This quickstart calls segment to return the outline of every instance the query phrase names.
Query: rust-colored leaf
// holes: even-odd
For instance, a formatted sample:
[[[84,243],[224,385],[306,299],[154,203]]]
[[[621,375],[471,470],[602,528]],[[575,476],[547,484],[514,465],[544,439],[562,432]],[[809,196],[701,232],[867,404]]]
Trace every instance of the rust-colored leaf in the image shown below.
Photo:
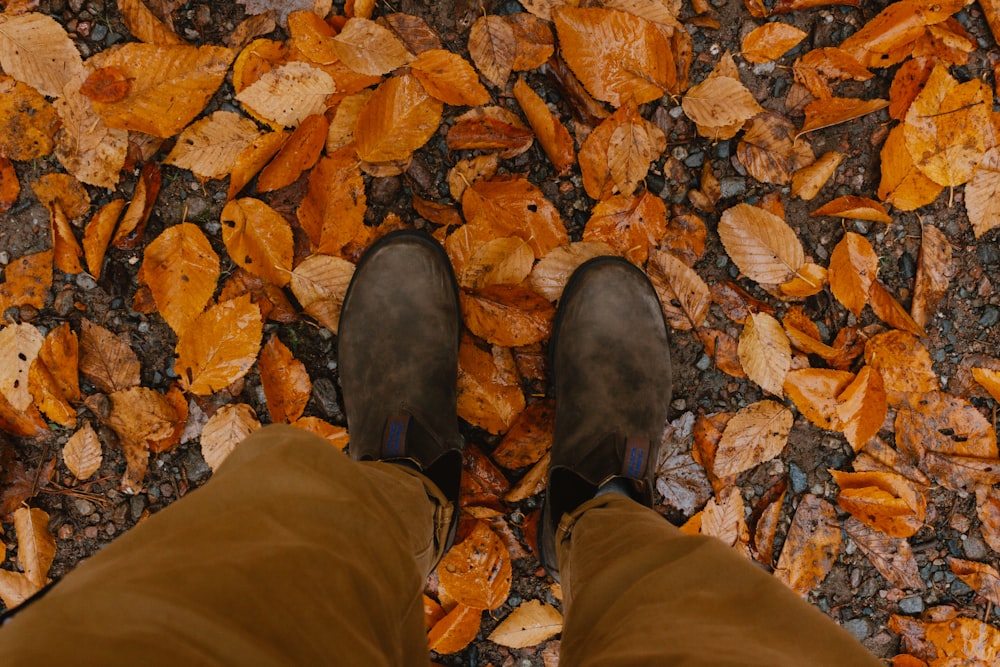
[[[467,292],[462,292],[461,305],[465,324],[472,333],[489,342],[506,347],[521,346],[541,341],[549,337],[555,309],[550,302],[530,289],[513,285],[494,285]]]
[[[878,266],[878,257],[873,248],[866,238],[853,232],[847,232],[834,249],[830,259],[829,276],[831,291],[835,297],[858,318],[868,300],[871,289],[877,278]]]
[[[492,433],[505,433],[513,424],[517,416],[525,407],[525,401],[513,359],[508,351],[501,348],[484,349],[471,338],[466,336],[462,341],[459,357],[458,398],[458,413],[463,419]]]
[[[917,532],[923,525],[926,514],[926,501],[921,491],[911,482],[901,475],[889,472],[860,472],[854,473],[830,470],[830,473],[841,490],[837,500],[838,504],[861,522],[892,537],[907,538]]]
[[[916,165],[905,144],[903,125],[898,125],[891,129],[881,151],[881,179],[878,191],[878,197],[904,211],[914,210],[934,201],[944,188],[926,176]]]
[[[678,258],[667,252],[655,249],[651,251],[647,268],[647,275],[657,292],[667,323],[674,328],[680,330],[696,329],[702,325],[707,317],[711,296],[709,288],[697,273]]]
[[[291,423],[300,418],[312,393],[312,384],[304,364],[294,357],[292,353],[273,333],[261,350],[258,366],[269,415],[273,423]]]
[[[140,385],[140,364],[137,357],[127,342],[106,329],[83,317],[81,324],[79,352],[80,350],[79,367],[82,374],[103,392],[110,393]]]
[[[852,219],[891,223],[892,219],[881,204],[868,198],[851,195],[844,195],[831,201],[812,212],[810,216],[833,216]]]
[[[326,143],[329,125],[325,116],[321,114],[314,114],[303,119],[272,160],[258,175],[257,188],[258,192],[268,192],[285,187],[295,182],[302,173],[315,165]]]
[[[254,362],[260,349],[262,324],[259,307],[252,302],[249,294],[212,306],[193,321],[190,327],[179,336],[175,366],[181,385],[185,390],[198,395],[207,395],[223,389],[247,373]]]
[[[513,92],[539,142],[558,173],[565,174],[573,165],[576,158],[572,138],[563,124],[548,108],[540,96],[519,78],[514,87]]]
[[[608,244],[619,254],[636,263],[644,263],[648,257],[649,250],[655,246],[666,230],[666,209],[662,199],[644,189],[640,194],[634,196],[628,195],[616,195],[595,205],[584,229],[583,240],[590,242],[602,242]]]
[[[430,650],[443,655],[452,654],[462,650],[472,642],[478,634],[481,624],[482,610],[465,606],[457,603],[454,608],[450,611],[433,626],[428,633],[428,646]]]
[[[876,435],[884,422],[887,412],[887,400],[883,383],[880,373],[866,365],[851,382],[837,397],[837,412],[845,436],[855,451],[859,451],[867,441]]]
[[[941,620],[920,620],[907,616],[891,615],[888,628],[902,637],[902,648],[933,665],[968,665],[976,667],[984,667],[995,664],[1000,658],[1000,630],[974,618],[962,617],[947,617]]]
[[[832,568],[841,546],[841,532],[835,510],[829,502],[810,493],[802,497],[796,510],[774,575],[800,595],[805,596],[823,581]]]
[[[497,150],[502,158],[512,158],[528,150],[534,141],[532,132],[514,114],[500,107],[482,107],[473,109],[457,118],[446,135],[447,147],[452,150]]]
[[[794,172],[814,162],[815,157],[807,142],[797,137],[794,126],[786,118],[770,111],[754,117],[739,143],[737,147],[737,155],[740,162],[755,179],[761,182],[782,185],[789,183]]]
[[[506,600],[510,590],[512,574],[509,551],[485,521],[477,521],[468,536],[448,552],[439,564],[437,570],[441,588],[458,603],[476,609],[496,609]]]
[[[477,181],[465,190],[462,201],[462,210],[468,226],[489,228],[493,230],[493,236],[498,238],[516,236],[528,242],[538,259],[556,247],[568,243],[568,234],[556,208],[537,187],[524,178],[519,176]]]
[[[103,268],[103,261],[120,215],[126,204],[125,199],[113,199],[98,210],[87,224],[84,234],[83,243],[83,251],[89,271],[96,279],[100,278]]]
[[[17,161],[26,161],[45,157],[52,152],[54,145],[54,136],[58,127],[58,119],[55,108],[38,92],[31,87],[8,76],[0,76],[0,117],[4,118],[3,127],[0,131],[0,140],[4,157]]]
[[[741,49],[743,57],[750,63],[765,63],[779,58],[800,43],[808,34],[804,31],[787,23],[777,22],[770,22],[756,28],[743,38]]]
[[[382,83],[363,107],[355,131],[358,157],[369,162],[380,162],[407,159],[413,151],[424,145],[436,131],[441,121],[442,103],[428,95],[418,80],[411,73],[392,77]]]
[[[293,239],[291,227],[279,213],[260,200],[249,198],[243,198],[228,202],[221,213],[223,239],[230,257],[238,266],[278,286],[285,286],[290,280],[293,255]]]
[[[890,89],[889,100],[889,114],[892,119],[903,120],[912,102],[923,88],[932,71],[936,60],[927,56],[908,60],[901,65],[894,76]]]
[[[490,99],[489,93],[480,83],[475,71],[469,63],[459,55],[443,49],[431,49],[423,52],[410,64],[410,68],[429,94],[444,103],[457,106],[479,106],[488,103]]]
[[[967,456],[981,458],[996,458],[998,454],[995,431],[993,426],[967,399],[937,391],[928,391],[897,411],[895,427],[897,446],[901,451],[907,451],[920,455],[927,451],[957,456]]]
[[[362,226],[367,205],[363,179],[353,147],[349,145],[320,160],[310,173],[308,191],[297,211],[297,218],[318,253],[335,254],[356,237]]]
[[[120,221],[117,229],[112,239],[112,243],[115,247],[126,250],[135,248],[143,242],[144,231],[161,186],[162,180],[162,174],[159,166],[154,162],[148,162],[143,166],[131,200]]]
[[[865,357],[866,363],[879,371],[882,376],[887,391],[907,393],[936,391],[939,387],[937,377],[933,370],[929,352],[914,334],[893,330],[872,337],[865,345]],[[894,398],[890,392],[889,398],[892,405]]]
[[[149,286],[160,313],[178,336],[182,336],[205,308],[214,293],[220,272],[219,261],[207,238],[197,225],[190,223],[182,223],[168,228],[145,248],[142,270],[142,281]]]
[[[775,457],[782,451],[787,441],[793,420],[792,412],[776,401],[767,400],[754,403],[736,413],[729,421],[724,430],[715,453],[713,471],[719,478],[739,474]]]
[[[852,373],[838,370],[805,368],[790,371],[785,382],[784,389],[801,413],[815,425],[828,430],[841,431],[844,426],[840,413],[837,397],[853,382],[855,377]]]
[[[485,15],[478,18],[470,29],[468,47],[473,61],[486,80],[499,88],[503,88],[512,70],[517,54],[517,39],[512,25],[499,16],[493,15]]]
[[[875,315],[891,327],[909,332],[919,336],[925,336],[926,334],[922,327],[915,322],[902,306],[885,288],[880,281],[875,281],[871,287],[869,295],[869,302]]]
[[[179,444],[179,434],[176,430],[178,416],[174,407],[161,393],[144,387],[134,387],[113,392],[109,395],[111,411],[106,423],[117,435],[125,456],[127,468],[120,482],[125,493],[135,494],[141,491],[148,466],[150,450],[163,451]]]
[[[554,402],[550,400],[541,400],[528,406],[519,416],[492,454],[493,460],[506,469],[518,469],[535,463],[542,458],[551,446],[554,423]]]

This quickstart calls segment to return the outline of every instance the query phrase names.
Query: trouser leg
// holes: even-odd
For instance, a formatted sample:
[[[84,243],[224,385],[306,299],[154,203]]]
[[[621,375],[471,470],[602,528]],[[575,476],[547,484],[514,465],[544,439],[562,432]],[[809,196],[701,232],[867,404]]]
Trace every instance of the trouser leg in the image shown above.
[[[610,494],[595,498],[562,519],[556,538],[566,614],[561,646],[561,661],[576,667],[670,666],[795,667],[875,667],[882,665],[850,635],[784,585],[715,538],[685,535],[655,512],[623,496]]]
[[[437,489],[418,474],[388,463],[355,463],[320,438],[292,427],[272,426],[255,433],[239,445],[213,478],[203,487],[134,528],[73,571],[43,597],[0,629],[0,665],[117,665],[429,665],[421,596],[423,581],[437,559],[452,509]]]

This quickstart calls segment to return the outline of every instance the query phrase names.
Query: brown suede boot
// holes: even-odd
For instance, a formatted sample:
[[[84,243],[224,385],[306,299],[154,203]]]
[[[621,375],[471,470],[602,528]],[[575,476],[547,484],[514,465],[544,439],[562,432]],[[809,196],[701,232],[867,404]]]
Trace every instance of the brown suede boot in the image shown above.
[[[548,483],[539,526],[539,547],[542,563],[553,578],[559,580],[555,533],[562,516],[596,495],[600,487],[611,482],[647,507],[652,504],[656,458],[671,401],[671,367],[666,326],[657,295],[643,272],[621,258],[601,257],[586,262],[574,272],[560,300],[552,343],[552,364],[556,406],[555,426]]]
[[[461,326],[457,283],[449,260],[440,244],[428,235],[413,231],[400,231],[389,234],[372,246],[359,263],[344,300],[338,335],[338,363],[350,438],[349,451],[354,460],[381,460],[399,463],[421,470],[457,506],[462,466],[463,439],[458,430],[456,407],[457,363]]]

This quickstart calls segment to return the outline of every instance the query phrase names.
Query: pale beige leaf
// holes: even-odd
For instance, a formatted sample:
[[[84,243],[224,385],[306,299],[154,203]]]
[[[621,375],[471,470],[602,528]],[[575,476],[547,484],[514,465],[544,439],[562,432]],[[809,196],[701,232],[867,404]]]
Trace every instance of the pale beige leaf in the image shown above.
[[[83,317],[81,321],[80,340],[80,357],[79,364],[80,372],[98,388],[105,393],[109,393],[139,385],[140,381],[140,362],[127,342],[106,329]]]
[[[965,206],[976,237],[981,238],[986,232],[1000,225],[1000,147],[992,147],[985,155],[965,188]]]
[[[198,395],[207,395],[225,388],[246,374],[255,361],[260,348],[262,332],[261,308],[251,301],[251,295],[246,294],[213,306],[197,317],[189,328],[179,338],[176,351],[175,369],[185,390]]]
[[[0,66],[6,74],[31,86],[48,97],[60,97],[66,84],[79,74],[83,69],[82,57],[63,28],[51,17],[42,13],[31,12],[20,15],[0,14]]]
[[[740,361],[748,377],[768,392],[778,396],[783,396],[783,386],[787,375],[791,367],[791,346],[783,327],[773,316],[763,312],[755,313],[751,312],[747,319],[739,340],[738,351]]]
[[[739,488],[732,486],[719,493],[717,498],[710,499],[706,505],[701,515],[701,534],[718,538],[729,546],[744,547],[749,539],[749,532],[744,518],[745,506]]]
[[[323,70],[303,62],[293,61],[270,70],[253,83],[236,95],[236,99],[256,114],[280,126],[295,127],[305,118],[314,114],[323,113],[327,105],[327,98],[337,91],[333,78]]]
[[[779,455],[784,448],[794,419],[792,412],[781,404],[771,400],[764,400],[752,404],[738,411],[727,424],[717,447],[713,471],[720,478],[738,474],[750,469]]]
[[[255,122],[234,112],[220,110],[189,125],[179,136],[173,149],[163,163],[189,170],[201,179],[217,179],[230,174],[239,155],[253,143],[261,134]]]
[[[544,256],[533,268],[530,275],[531,287],[537,292],[551,301],[558,301],[570,276],[576,268],[588,260],[598,256],[615,255],[614,250],[608,245],[602,242],[581,241],[557,247]]]
[[[580,5],[580,0],[523,0],[520,4],[528,12],[545,21],[552,21],[552,10],[562,7],[576,7]],[[639,1],[646,2],[644,0]]]
[[[40,590],[44,586],[38,586],[31,582],[25,574],[8,570],[0,570],[0,596],[8,610],[13,609],[22,603]]]
[[[449,192],[454,200],[461,201],[466,188],[477,180],[492,178],[496,174],[499,164],[499,157],[497,153],[492,152],[485,155],[481,155],[466,159],[460,160],[449,171],[448,176]]]
[[[128,149],[128,134],[126,130],[109,128],[93,109],[90,99],[79,93],[79,89],[86,75],[82,72],[65,87],[63,97],[55,101],[54,106],[62,122],[56,134],[54,154],[67,171],[83,183],[112,189],[118,182]]]
[[[25,575],[31,583],[40,588],[48,581],[48,572],[54,559],[56,548],[55,538],[48,529],[49,517],[42,509],[21,507],[14,511],[13,521],[18,540],[18,560]]]
[[[333,333],[337,332],[342,304],[355,269],[355,265],[345,260],[327,255],[312,255],[300,263],[292,273],[291,286],[293,292],[306,313],[313,317]]]
[[[891,537],[866,525],[853,516],[844,521],[844,531],[893,587],[920,590],[924,590],[925,586],[912,550],[907,539]]]
[[[0,393],[15,410],[24,411],[34,403],[29,389],[29,371],[32,363],[38,355],[44,342],[44,336],[30,323],[21,323],[8,326],[0,330]]]
[[[207,238],[198,226],[192,223],[182,223],[168,228],[146,247],[143,257],[142,278],[149,287],[160,313],[178,336],[182,336],[193,322],[203,311],[214,293],[220,273],[219,259]]]
[[[525,601],[511,612],[493,631],[487,638],[494,643],[511,648],[524,648],[537,645],[562,631],[563,624],[562,616],[557,609],[538,600]]]
[[[252,408],[244,403],[223,406],[208,420],[202,430],[200,442],[203,457],[214,473],[234,449],[240,443],[249,435],[261,427]]]
[[[326,143],[326,152],[329,154],[350,143],[354,140],[354,130],[363,107],[374,92],[371,88],[359,92],[344,98],[337,107],[329,126]]]
[[[730,257],[743,274],[762,284],[781,284],[792,278],[805,262],[803,247],[796,234],[781,218],[766,210],[746,204],[738,204],[723,212],[718,228],[719,235]]]
[[[764,110],[757,102],[750,91],[737,79],[724,76],[713,76],[689,89],[682,100],[682,108],[685,114],[700,127],[711,128],[725,127],[743,123]]]
[[[333,38],[333,47],[343,63],[352,70],[361,74],[372,76],[380,76],[405,65],[413,60],[413,56],[390,30],[369,19],[359,18],[349,18],[338,36]]]
[[[512,26],[500,16],[490,14],[478,18],[470,30],[468,48],[473,61],[486,80],[499,88],[503,88],[511,72],[517,53],[517,40]]]
[[[651,250],[646,270],[649,278],[657,292],[667,323],[674,328],[680,330],[689,330],[699,328],[706,319],[711,301],[710,289],[698,274],[677,257],[665,251],[655,249]]]
[[[462,287],[469,289],[476,289],[492,285],[518,285],[530,274],[534,260],[534,254],[529,244],[519,237],[505,237],[491,240],[479,247],[473,254],[461,275],[459,282]]]
[[[101,466],[103,459],[101,444],[95,431],[91,425],[87,423],[69,438],[64,446],[62,452],[65,464],[77,479],[85,480],[92,476]]]

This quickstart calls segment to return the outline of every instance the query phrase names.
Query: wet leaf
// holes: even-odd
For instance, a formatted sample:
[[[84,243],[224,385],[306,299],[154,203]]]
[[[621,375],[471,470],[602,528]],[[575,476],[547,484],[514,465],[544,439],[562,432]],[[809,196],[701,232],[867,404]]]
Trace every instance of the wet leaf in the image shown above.
[[[710,289],[696,272],[670,253],[653,249],[647,267],[647,275],[657,292],[667,323],[672,327],[679,330],[698,329],[705,321],[711,301]]]
[[[480,347],[472,338],[463,337],[459,358],[458,395],[458,413],[461,418],[492,433],[504,433],[511,427],[518,414],[525,408],[525,401],[514,362],[508,351],[497,348],[491,350]]]
[[[989,564],[949,557],[948,562],[953,573],[981,596],[987,599],[993,604],[1000,604],[1000,573]]]
[[[926,332],[912,318],[901,305],[885,288],[880,281],[875,281],[871,287],[869,295],[869,302],[875,315],[891,327],[909,332],[919,336],[925,336]]]
[[[124,199],[113,199],[98,210],[86,225],[83,241],[83,251],[89,272],[98,280],[103,270],[103,262],[109,244],[114,233],[117,222],[126,203]]]
[[[332,77],[325,71],[307,63],[296,61],[281,65],[264,73],[261,77],[237,93],[236,98],[254,115],[260,116],[280,127],[295,127],[306,117],[323,112],[326,107],[326,98],[336,92],[336,86]]]
[[[483,179],[492,179],[496,174],[499,163],[499,156],[495,153],[489,153],[468,159],[460,160],[449,171],[448,178],[449,190],[453,199],[460,201],[467,187],[478,180]]]
[[[259,307],[252,302],[249,294],[212,306],[193,321],[190,327],[179,336],[176,350],[177,356],[175,366],[183,390],[198,395],[207,395],[223,389],[247,373],[254,362],[260,349],[262,324]]]
[[[507,347],[526,345],[538,342],[549,337],[555,310],[549,302],[530,289],[513,285],[493,285],[462,294],[461,303],[464,321],[471,332],[488,342]]]
[[[540,96],[525,83],[523,79],[518,79],[514,86],[513,92],[535,135],[558,173],[563,174],[567,173],[574,163],[576,158],[574,149],[573,140],[568,131],[560,121],[548,108]]]
[[[349,18],[338,36],[333,38],[333,47],[340,59],[352,70],[365,75],[374,76],[384,75],[410,62],[414,57],[390,30],[369,19],[359,18]]]
[[[381,84],[362,109],[355,131],[358,157],[371,163],[407,159],[413,151],[424,145],[436,131],[441,121],[442,103],[427,94],[420,82],[412,75],[393,76]]]
[[[335,254],[356,237],[362,226],[367,205],[363,178],[353,146],[349,145],[320,160],[309,175],[309,188],[297,211],[298,222],[309,237],[315,250],[325,254]]]
[[[894,587],[916,590],[924,590],[925,586],[912,550],[907,540],[893,537],[871,528],[852,516],[844,522],[844,531],[849,537],[869,559],[882,576]]]
[[[293,356],[291,352],[273,333],[261,350],[258,366],[269,416],[273,423],[285,422],[290,423],[295,422],[302,414],[311,395],[312,385],[304,364]]]
[[[221,217],[223,239],[230,257],[238,266],[278,286],[284,286],[290,281],[293,252],[293,237],[291,228],[286,220],[276,211],[260,200],[249,198],[231,200],[224,208]]]
[[[813,163],[816,158],[806,141],[796,137],[795,128],[788,120],[777,114],[769,112],[754,117],[737,147],[737,155],[740,162],[755,179],[764,183],[784,185],[789,183],[794,172]]]
[[[127,342],[106,329],[84,318],[81,320],[79,369],[82,374],[101,391],[108,394],[140,385],[140,362]]]
[[[807,35],[807,33],[790,24],[778,22],[766,23],[754,29],[743,38],[741,49],[743,57],[750,63],[765,63],[779,58],[799,44]]]
[[[995,431],[992,424],[966,399],[937,391],[928,391],[897,411],[895,427],[898,447],[902,450],[917,453],[929,451],[950,455],[986,458],[996,458],[998,454]]]
[[[775,457],[782,451],[787,441],[793,420],[792,412],[775,401],[766,400],[754,403],[736,413],[726,426],[716,450],[713,471],[719,478],[739,474]]]
[[[739,126],[764,111],[750,92],[738,78],[720,75],[710,76],[687,91],[682,101],[682,107],[685,115],[697,124],[699,133],[710,138],[716,138],[718,129]]]
[[[462,198],[462,210],[469,226],[491,229],[495,238],[516,236],[528,242],[537,258],[543,256],[553,249],[569,242],[566,229],[555,206],[545,197],[540,189],[521,176],[508,177],[477,181],[467,188]]]
[[[640,194],[634,196],[628,195],[616,195],[595,205],[584,229],[583,240],[587,242],[603,242],[610,246],[618,253],[634,263],[644,263],[648,257],[649,250],[655,247],[666,230],[666,209],[662,199],[644,189]]]
[[[738,204],[723,212],[718,228],[719,234],[729,256],[744,274],[761,284],[780,284],[792,278],[805,262],[802,246],[794,231],[779,217],[765,210],[746,204]]]
[[[871,289],[877,278],[878,268],[878,257],[873,248],[866,238],[853,232],[847,232],[833,250],[830,260],[829,274],[831,293],[858,318],[868,300]]]
[[[811,494],[807,494],[802,497],[796,510],[774,575],[803,597],[822,582],[830,571],[839,552],[842,538],[834,507],[827,501]]]
[[[806,368],[789,371],[783,388],[801,413],[814,424],[826,430],[842,431],[844,426],[837,397],[854,382],[855,376],[851,373],[839,370]]]
[[[878,197],[904,211],[914,210],[934,201],[944,188],[929,178],[916,166],[905,144],[903,125],[898,125],[891,129],[881,151],[881,179],[878,191]]]
[[[0,330],[0,392],[14,409],[22,411],[34,410],[33,405],[34,401],[29,389],[29,371],[33,362],[38,356],[44,342],[44,338],[40,331],[29,323],[11,324]]]
[[[128,494],[136,494],[141,491],[147,471],[150,451],[164,451],[179,444],[179,434],[176,429],[179,420],[174,406],[159,392],[143,387],[132,387],[110,393],[111,411],[105,423],[117,433],[126,461],[126,469],[121,480],[122,489]]]
[[[492,454],[493,460],[502,467],[509,469],[518,469],[535,463],[542,458],[551,446],[554,423],[554,402],[550,400],[540,400],[528,406],[518,417]]]
[[[845,156],[841,153],[830,151],[821,156],[816,162],[795,172],[792,178],[792,195],[807,201],[813,199],[833,175]]]
[[[222,406],[205,424],[201,432],[200,443],[202,454],[206,462],[213,471],[217,471],[219,467],[234,449],[252,433],[261,427],[252,408],[245,403]]]
[[[476,609],[496,609],[505,602],[510,591],[512,573],[509,552],[503,543],[484,521],[476,521],[471,533],[461,542],[456,545],[444,556],[437,569],[440,585],[450,597],[460,604]]]
[[[813,102],[805,107],[805,121],[798,136],[822,128],[828,127],[849,121],[879,110],[888,106],[888,101],[880,99],[867,100],[831,97]]]
[[[310,416],[301,417],[290,424],[293,427],[308,431],[321,437],[339,450],[343,451],[349,445],[349,435],[345,427],[331,424],[319,418]]]
[[[830,473],[841,490],[837,500],[838,504],[861,522],[892,537],[906,538],[916,533],[923,525],[926,514],[926,501],[921,492],[914,484],[901,475],[888,472],[862,472],[854,473],[830,470]]]
[[[302,173],[315,165],[326,143],[329,124],[324,115],[317,114],[306,117],[295,129],[269,164],[260,171],[257,182],[257,192],[265,192],[278,190],[294,183]]]
[[[766,391],[780,397],[784,394],[782,388],[786,377],[791,367],[791,351],[789,341],[780,323],[773,317],[765,313],[755,313],[751,312],[745,323],[739,339],[738,353],[741,364],[748,377]]]
[[[915,335],[906,332],[893,330],[872,337],[865,345],[865,361],[881,374],[892,405],[893,399],[891,392],[927,392],[937,390],[939,385],[931,364],[930,356],[927,350]]]
[[[291,288],[303,310],[314,318],[333,333],[337,332],[342,304],[355,269],[354,264],[342,259],[325,255],[312,255],[300,263],[293,272],[291,278]]]
[[[529,600],[519,605],[498,625],[488,637],[493,643],[515,649],[535,646],[561,632],[563,627],[562,616],[555,608],[537,600]]]
[[[881,204],[868,198],[851,195],[847,195],[836,198],[811,213],[811,217],[822,216],[835,216],[843,218],[891,223],[892,219]]]
[[[45,157],[52,152],[54,145],[54,136],[58,127],[58,121],[55,108],[40,94],[31,87],[8,76],[0,76],[0,117],[4,117],[4,123],[0,133],[0,150],[7,159],[18,161],[27,161]],[[0,25],[0,38],[4,35]]]
[[[935,621],[922,621],[907,616],[891,615],[888,626],[891,630],[902,637],[902,648],[910,653],[942,666],[959,665],[969,665],[975,667],[985,667],[996,663],[1000,656],[1000,631],[974,618],[958,617]]]
[[[528,277],[534,262],[534,255],[527,242],[517,237],[508,237],[491,240],[479,247],[469,259],[459,279],[460,286],[472,290],[493,285],[519,285]]]
[[[890,98],[889,111],[890,117],[897,120],[903,120],[912,102],[923,88],[932,71],[935,64],[935,59],[928,57],[921,57],[908,60],[901,65],[894,76],[890,89],[889,100]]]
[[[149,286],[160,313],[178,336],[182,336],[205,308],[214,293],[220,272],[219,260],[207,238],[197,225],[190,223],[182,223],[168,228],[145,248],[142,270],[142,281]]]
[[[533,143],[533,134],[516,115],[500,107],[490,106],[473,109],[457,118],[446,136],[447,147],[452,150],[470,149],[475,150],[497,150],[500,157],[509,159],[527,151]]]
[[[91,424],[87,423],[72,435],[63,447],[62,452],[64,462],[72,474],[79,480],[85,480],[91,477],[101,466],[103,459],[101,444]]]
[[[354,132],[361,110],[374,92],[370,89],[366,89],[360,92],[347,96],[337,105],[335,113],[330,122],[325,147],[327,153],[331,154],[354,141]]]
[[[447,104],[458,106],[478,106],[486,104],[490,101],[490,93],[480,84],[476,72],[466,60],[457,54],[441,49],[433,49],[422,52],[410,65],[412,72],[431,96]]]
[[[482,610],[465,606],[457,603],[457,605],[433,626],[428,633],[428,645],[431,650],[442,655],[452,654],[462,650],[472,642],[478,634],[481,624]]]
[[[837,395],[837,413],[845,436],[855,451],[859,451],[867,441],[876,435],[884,422],[887,412],[887,400],[883,383],[880,373],[869,366],[865,366],[844,390]]]

